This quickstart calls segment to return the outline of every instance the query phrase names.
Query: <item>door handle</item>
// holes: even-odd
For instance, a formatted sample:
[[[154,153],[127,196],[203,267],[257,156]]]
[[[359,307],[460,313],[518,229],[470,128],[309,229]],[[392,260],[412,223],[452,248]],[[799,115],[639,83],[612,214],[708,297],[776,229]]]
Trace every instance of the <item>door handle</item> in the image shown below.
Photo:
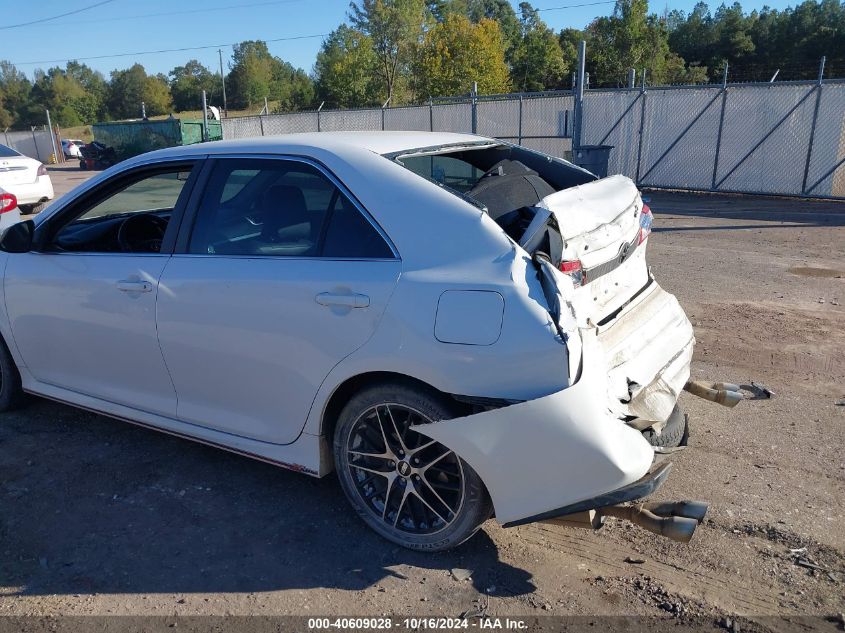
[[[125,280],[117,282],[117,289],[123,292],[137,292],[135,293],[150,292],[153,290],[153,284],[146,281],[134,281]]]
[[[370,304],[370,298],[366,295],[354,293],[344,294],[324,292],[317,295],[315,298],[318,304],[326,306],[340,306],[352,308],[367,308]]]

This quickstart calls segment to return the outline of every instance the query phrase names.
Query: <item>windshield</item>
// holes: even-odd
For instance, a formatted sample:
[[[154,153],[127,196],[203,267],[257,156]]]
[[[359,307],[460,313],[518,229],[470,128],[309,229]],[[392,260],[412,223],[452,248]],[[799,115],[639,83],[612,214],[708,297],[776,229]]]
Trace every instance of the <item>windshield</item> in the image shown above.
[[[4,158],[17,157],[22,155],[14,150],[4,145],[0,144],[0,158]]]

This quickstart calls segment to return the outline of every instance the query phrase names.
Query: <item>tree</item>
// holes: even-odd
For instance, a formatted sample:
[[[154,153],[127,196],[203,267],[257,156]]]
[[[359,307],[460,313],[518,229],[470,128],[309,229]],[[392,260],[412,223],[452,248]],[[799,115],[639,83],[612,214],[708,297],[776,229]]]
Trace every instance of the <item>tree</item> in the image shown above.
[[[27,77],[8,61],[0,60],[0,102],[0,120],[6,124],[2,127],[11,126],[26,126],[30,121],[26,117],[30,102],[30,96],[32,88],[32,84]]]
[[[393,100],[396,95],[397,86],[402,75],[407,68],[412,58],[412,54],[422,37],[426,20],[426,0],[361,0],[351,2],[349,17],[353,26],[370,37],[377,60],[377,75],[382,83],[387,98]]]
[[[272,61],[271,87],[270,98],[278,102],[276,110],[282,112],[299,110],[311,106],[315,98],[315,90],[313,81],[303,70],[295,68],[289,63],[274,57]]]
[[[148,76],[143,66],[136,63],[127,70],[119,71],[112,71],[107,103],[109,116],[116,118],[140,118],[142,110],[140,104],[144,103],[147,116],[153,116],[168,113],[173,105],[166,76],[161,74],[154,76]]]
[[[196,59],[191,59],[183,66],[178,66],[169,72],[170,86],[174,109],[178,112],[190,110],[202,110],[202,90],[207,91],[207,100],[211,103],[212,95],[220,92],[219,81],[218,77]]]
[[[697,83],[707,80],[707,69],[697,64],[687,67],[683,58],[670,50],[667,21],[647,12],[647,0],[617,0],[613,15],[596,19],[587,27],[588,48],[587,69],[591,74],[592,85],[621,86],[626,84],[628,70],[633,68],[640,72],[647,70],[647,80],[654,84],[677,83]]]
[[[427,32],[413,66],[417,94],[439,96],[467,93],[471,90],[473,81],[477,81],[479,93],[485,94],[509,92],[510,88],[508,69],[504,56],[504,37],[496,21],[484,18],[475,25],[466,17],[457,13],[446,15],[446,19]]]
[[[571,71],[577,68],[579,46],[581,41],[585,41],[587,37],[586,33],[578,29],[572,28],[565,28],[558,34],[558,39],[565,65]]]
[[[325,40],[317,57],[314,70],[318,100],[323,101],[330,107],[348,108],[379,104],[383,101],[377,83],[374,78],[378,61],[373,48],[371,39],[365,34],[346,25],[341,25]]]
[[[521,2],[520,9],[521,38],[513,53],[511,68],[512,83],[514,88],[524,91],[539,91],[563,87],[568,68],[565,64],[559,42],[553,31],[540,19],[539,14],[528,2]]]
[[[144,83],[143,98],[147,116],[154,116],[168,113],[172,111],[172,99],[167,78],[164,74],[158,74],[154,76],[147,76]]]
[[[467,15],[472,21],[477,23],[484,19],[489,19],[497,22],[503,35],[505,47],[505,58],[510,64],[514,52],[522,37],[522,28],[519,20],[509,0],[467,0]]]
[[[236,108],[250,108],[262,102],[264,98],[269,97],[273,73],[272,57],[264,41],[245,41],[234,46],[233,61],[227,79],[227,89],[230,105]]]

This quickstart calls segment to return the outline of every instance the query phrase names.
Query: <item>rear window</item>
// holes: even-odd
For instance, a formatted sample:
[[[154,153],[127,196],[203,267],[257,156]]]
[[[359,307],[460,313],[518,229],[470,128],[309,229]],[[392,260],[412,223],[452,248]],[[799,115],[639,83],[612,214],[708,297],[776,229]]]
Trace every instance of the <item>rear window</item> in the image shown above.
[[[419,156],[403,157],[400,162],[409,170],[421,176],[462,193],[466,193],[472,189],[485,172],[478,167],[463,159],[446,155],[430,155],[428,156]]]
[[[14,150],[4,145],[0,144],[0,157],[6,158],[15,157],[21,156],[21,154]]]

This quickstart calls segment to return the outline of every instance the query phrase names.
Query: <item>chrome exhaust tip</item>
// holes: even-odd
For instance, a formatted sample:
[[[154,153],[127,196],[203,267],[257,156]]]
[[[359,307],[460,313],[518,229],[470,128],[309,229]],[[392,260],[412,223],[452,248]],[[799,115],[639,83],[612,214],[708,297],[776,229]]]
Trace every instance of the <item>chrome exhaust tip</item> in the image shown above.
[[[694,519],[700,524],[703,520],[708,510],[708,504],[698,501],[685,500],[676,502],[658,502],[645,504],[643,507],[648,510],[661,517],[669,517],[676,516]]]
[[[707,505],[700,502],[668,502],[645,505],[621,506],[610,506],[602,508],[597,512],[602,516],[612,516],[624,519],[651,532],[682,543],[688,543],[691,539],[707,510]],[[693,516],[684,516],[683,512]],[[660,512],[666,513],[661,517]]]

